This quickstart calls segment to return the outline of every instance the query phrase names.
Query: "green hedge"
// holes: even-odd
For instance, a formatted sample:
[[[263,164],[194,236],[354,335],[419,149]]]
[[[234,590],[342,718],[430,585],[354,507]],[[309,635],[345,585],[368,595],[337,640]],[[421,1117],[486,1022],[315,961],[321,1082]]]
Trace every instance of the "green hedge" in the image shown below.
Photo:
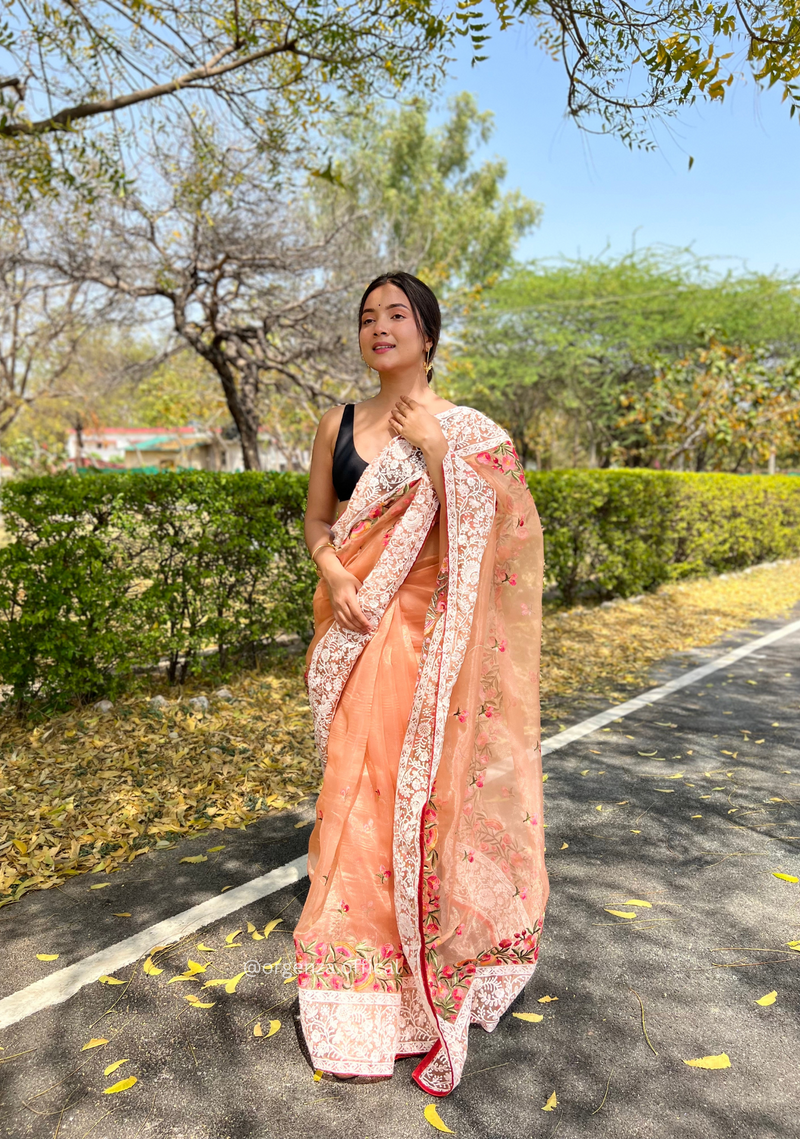
[[[545,533],[546,581],[561,602],[568,605],[589,594],[602,599],[634,596],[670,581],[706,573],[728,571],[800,554],[800,480],[784,476],[680,473],[645,470],[568,470],[527,474],[528,482],[538,508]]]
[[[262,642],[282,632],[308,634],[310,622],[310,602],[316,578],[301,535],[307,480],[297,475],[184,472],[151,475],[115,473],[86,477],[38,478],[6,485],[0,495],[5,525],[14,541],[0,551],[0,682],[11,687],[16,702],[35,695],[63,700],[115,694],[125,686],[133,670],[168,660],[171,679],[182,679],[202,649],[216,646],[222,655]]]
[[[12,542],[0,550],[0,680],[20,703],[38,694],[52,701],[87,699],[121,691],[134,671],[167,658],[172,679],[182,679],[204,649],[215,646],[223,657],[262,643],[282,632],[309,636],[315,571],[301,538],[307,479],[300,475],[182,472],[151,475],[119,473],[35,479],[8,484],[0,492],[3,520]],[[528,480],[544,524],[548,590],[565,605],[590,595],[600,599],[638,594],[667,581],[800,554],[800,480],[785,477],[671,473],[645,470],[597,471],[577,470],[528,474]]]

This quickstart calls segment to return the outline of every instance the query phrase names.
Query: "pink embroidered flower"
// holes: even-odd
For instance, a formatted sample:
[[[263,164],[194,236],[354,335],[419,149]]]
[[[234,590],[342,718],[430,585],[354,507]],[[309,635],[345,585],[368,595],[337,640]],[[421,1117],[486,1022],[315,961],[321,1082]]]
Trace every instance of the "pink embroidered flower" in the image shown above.
[[[462,813],[467,816],[472,814],[474,809],[472,804],[465,804],[462,810]]]
[[[504,785],[501,789],[501,794],[503,798],[510,798],[511,792],[509,788]]]
[[[339,909],[341,913],[345,913],[349,911],[349,906],[343,899],[339,905]]]
[[[499,831],[503,830],[503,825],[501,821],[497,819],[493,818],[486,820],[486,826],[490,829],[494,831]]]
[[[515,867],[519,868],[524,862],[524,858],[522,854],[517,851],[513,851],[509,856],[511,864]]]
[[[438,932],[438,924],[435,918],[430,918],[425,924],[425,932],[434,934]]]
[[[480,731],[476,737],[476,746],[479,748],[483,748],[489,741],[489,735],[484,731]]]
[[[479,850],[484,853],[489,852],[492,848],[490,844],[485,842],[480,842],[478,845]]]
[[[483,787],[484,783],[483,775],[482,774],[476,779],[475,783],[476,787],[481,788]]]
[[[442,969],[442,975],[447,978],[454,976],[455,970],[452,965],[445,965]]]
[[[527,616],[531,614],[530,607],[524,602],[520,605],[520,610],[523,616]]]
[[[318,961],[328,954],[328,944],[323,942],[319,942],[313,947],[316,955],[316,960]]]
[[[435,874],[431,874],[427,877],[426,881],[429,891],[432,893],[436,892],[440,886],[440,880]]]
[[[485,716],[488,718],[492,718],[494,713],[493,705],[486,705],[484,711]]]
[[[372,987],[374,992],[378,992],[382,991],[382,988],[380,984],[381,983],[375,982]]]
[[[524,888],[519,891],[519,896],[522,901],[526,900],[528,896],[527,888]]]
[[[474,862],[474,851],[470,850],[465,850],[464,855],[464,859],[471,863]]]
[[[345,960],[352,958],[354,954],[350,948],[346,945],[342,945],[337,947],[339,957]]]
[[[509,948],[512,944],[512,940],[508,938],[504,938],[499,943],[499,948]]]
[[[337,990],[341,990],[343,986],[342,979],[335,975],[331,977],[330,982],[331,988]]]
[[[494,461],[491,455],[486,451],[477,454],[476,457],[477,461],[485,465],[491,465]]]
[[[466,990],[460,987],[454,987],[452,994],[454,1001],[458,1003],[462,1003],[466,994]]]
[[[514,453],[503,455],[500,461],[502,466],[506,470],[512,470],[516,464],[516,456]]]
[[[465,925],[461,924],[455,929],[455,935],[460,936],[463,934],[464,930],[464,926]]]
[[[380,517],[382,511],[382,507],[379,505],[372,508],[369,512],[369,517],[373,519]]]
[[[517,585],[517,576],[515,572],[508,577],[508,584],[515,586]]]
[[[463,723],[467,721],[468,716],[468,712],[465,710],[458,712],[458,715],[459,722]]]
[[[380,947],[380,954],[383,959],[389,959],[393,957],[395,952],[393,945],[390,943],[386,943]]]
[[[500,843],[501,841],[501,846],[506,847],[511,844],[512,840],[510,835],[506,832],[501,838]]]
[[[500,652],[505,652],[508,646],[506,638],[498,643],[497,647]]]
[[[436,612],[445,612],[447,607],[447,603],[445,595],[440,595],[437,601],[436,606]]]
[[[476,970],[476,966],[472,961],[462,967],[463,974],[467,976],[471,976],[475,974]]]
[[[307,987],[309,983],[310,978],[308,973],[300,973],[297,977],[297,981],[300,987]]]
[[[346,798],[347,794],[348,794],[350,789],[349,785],[346,787],[341,789],[340,792],[341,797]]]

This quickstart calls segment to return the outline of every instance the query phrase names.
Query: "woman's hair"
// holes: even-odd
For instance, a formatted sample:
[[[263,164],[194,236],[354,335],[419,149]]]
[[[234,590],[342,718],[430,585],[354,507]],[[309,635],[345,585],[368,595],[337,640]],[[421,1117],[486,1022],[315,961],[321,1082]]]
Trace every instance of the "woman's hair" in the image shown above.
[[[358,325],[360,330],[364,307],[371,292],[386,284],[392,284],[399,288],[409,300],[416,325],[424,339],[429,339],[433,342],[427,356],[428,361],[432,363],[439,341],[441,326],[441,313],[438,301],[432,290],[420,279],[404,271],[398,271],[380,275],[368,285],[361,299],[358,316]],[[433,377],[433,367],[427,375],[429,382]]]

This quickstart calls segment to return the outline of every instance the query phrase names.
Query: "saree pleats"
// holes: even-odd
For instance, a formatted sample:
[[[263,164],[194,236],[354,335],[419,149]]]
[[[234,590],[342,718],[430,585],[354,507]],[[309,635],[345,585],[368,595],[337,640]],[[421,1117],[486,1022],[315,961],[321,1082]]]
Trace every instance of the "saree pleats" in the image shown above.
[[[324,585],[315,596],[315,636],[309,651],[309,691],[325,773],[309,850],[310,893],[295,933],[303,1030],[315,1067],[340,1074],[389,1075],[397,1055],[425,1054],[413,1077],[429,1093],[446,1095],[461,1079],[470,1022],[491,1029],[534,971],[549,888],[544,862],[538,687],[542,572],[541,527],[520,466],[506,433],[473,409],[456,408],[440,417],[451,448],[443,463],[447,501],[447,557],[438,562],[438,502],[419,453],[399,439],[368,466],[347,509],[334,527],[334,545],[343,564],[363,583],[358,598],[373,627],[368,634],[351,634],[334,623]]]

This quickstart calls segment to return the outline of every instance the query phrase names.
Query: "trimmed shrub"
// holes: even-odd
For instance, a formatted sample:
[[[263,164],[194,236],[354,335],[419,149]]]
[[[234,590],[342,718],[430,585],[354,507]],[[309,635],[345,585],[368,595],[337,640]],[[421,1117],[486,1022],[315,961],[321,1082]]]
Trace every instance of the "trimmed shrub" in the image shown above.
[[[6,527],[14,541],[0,551],[0,678],[19,703],[34,695],[63,700],[113,694],[125,687],[134,668],[151,666],[167,658],[171,680],[183,679],[200,651],[215,646],[222,656],[266,641],[282,632],[308,635],[316,571],[307,556],[302,535],[307,479],[294,475],[185,472],[150,475],[114,473],[84,477],[44,477],[6,485],[0,497]]]
[[[223,661],[285,633],[309,637],[312,623],[311,600],[317,578],[301,534],[308,478],[290,474],[168,472],[152,475],[117,472],[77,478],[69,475],[6,484],[0,493],[4,523],[11,541],[0,550],[0,679],[19,705],[39,694],[52,704],[116,694],[127,685],[134,670],[167,660],[171,680],[182,680],[204,649],[216,649]],[[671,473],[646,470],[568,470],[527,475],[545,529],[546,587],[564,605],[585,598],[627,597],[691,575],[729,570],[800,554],[800,480],[785,477]]]
[[[800,481],[786,476],[743,476],[721,473],[686,474],[648,470],[568,470],[527,474],[528,483],[537,504],[545,534],[546,584],[564,605],[584,597],[606,599],[636,595],[673,580],[706,573],[740,569],[750,565],[800,554]]]

